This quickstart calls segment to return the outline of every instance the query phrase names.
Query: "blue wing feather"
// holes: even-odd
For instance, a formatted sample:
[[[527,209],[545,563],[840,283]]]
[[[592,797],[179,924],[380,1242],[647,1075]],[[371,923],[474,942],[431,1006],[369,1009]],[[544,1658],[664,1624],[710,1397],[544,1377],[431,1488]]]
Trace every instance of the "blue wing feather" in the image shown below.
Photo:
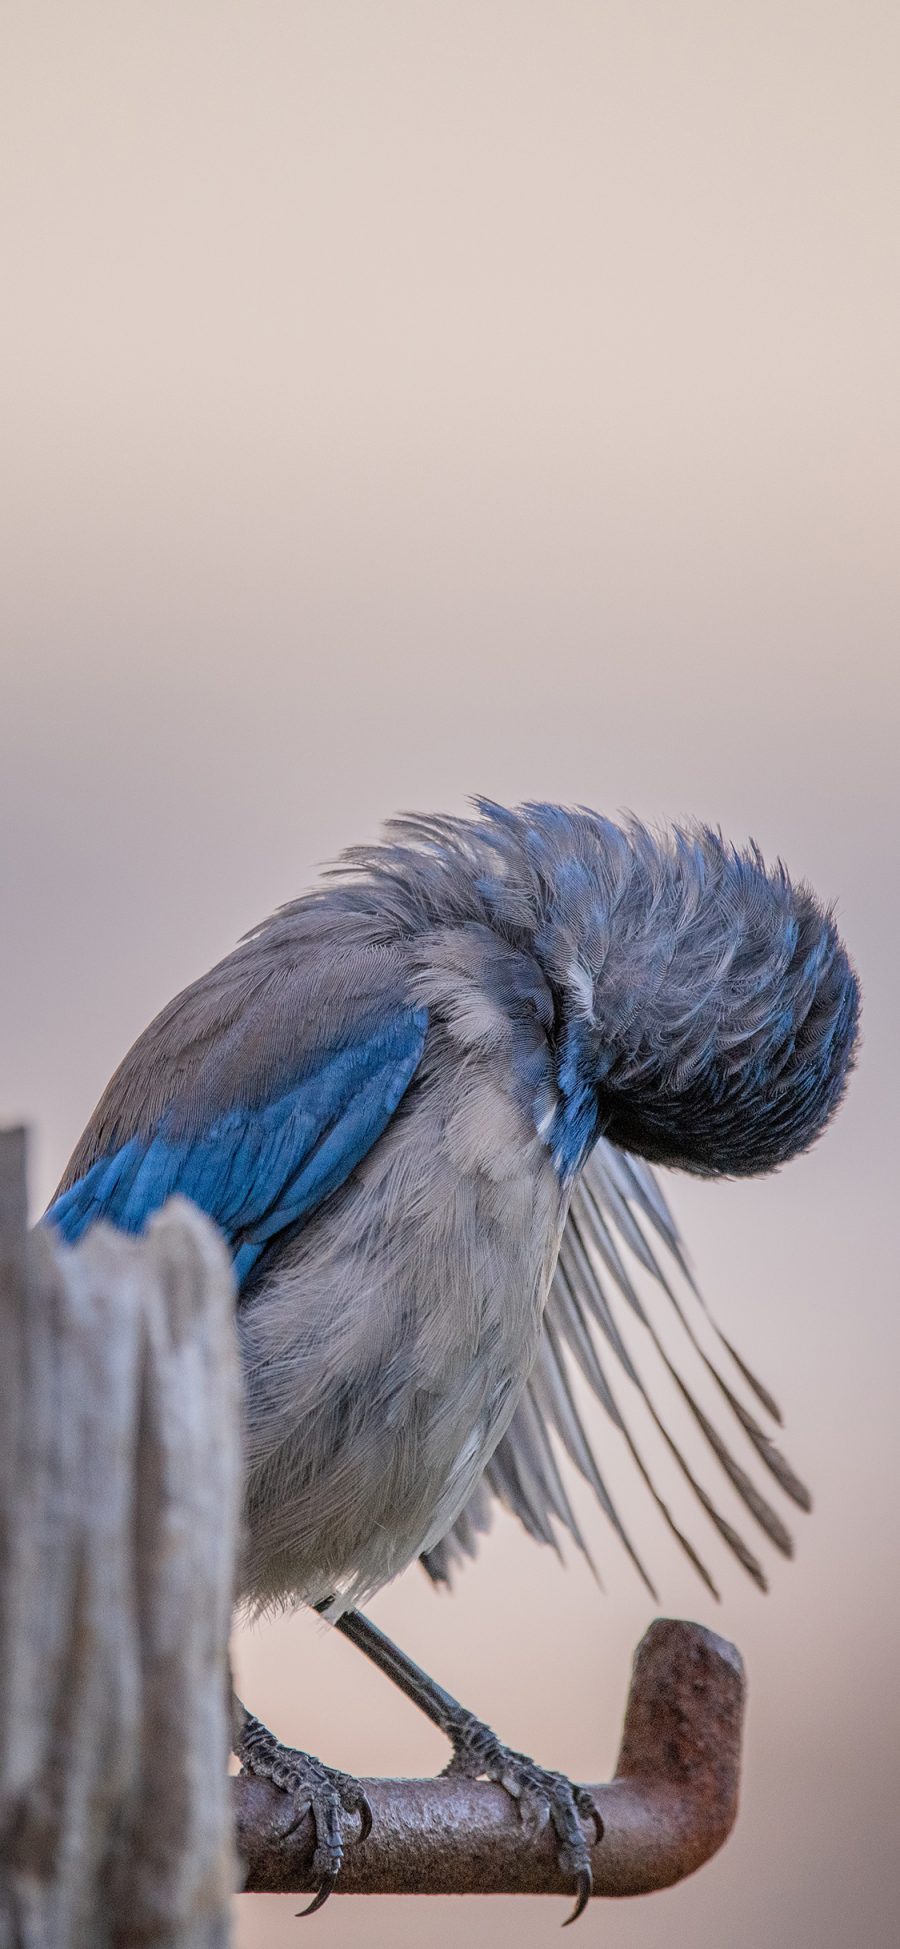
[[[305,1219],[349,1176],[387,1127],[421,1059],[427,1023],[426,1010],[406,1008],[350,1045],[323,1055],[297,1081],[257,1107],[234,1105],[194,1132],[183,1131],[183,1115],[174,1134],[172,1112],[164,1114],[152,1132],[126,1141],[112,1154],[103,1155],[51,1205],[45,1217],[72,1243],[99,1217],[128,1232],[140,1233],[149,1217],[175,1191],[193,1200],[217,1222],[232,1244],[237,1282],[242,1284],[267,1244],[281,1232]]]

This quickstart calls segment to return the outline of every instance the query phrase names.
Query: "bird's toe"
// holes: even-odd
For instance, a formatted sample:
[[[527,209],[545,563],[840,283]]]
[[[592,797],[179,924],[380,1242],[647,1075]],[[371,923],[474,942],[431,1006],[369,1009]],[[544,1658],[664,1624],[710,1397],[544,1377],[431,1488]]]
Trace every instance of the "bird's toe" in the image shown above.
[[[588,1789],[571,1783],[564,1774],[541,1767],[534,1760],[503,1745],[485,1724],[466,1713],[450,1733],[454,1751],[445,1773],[494,1780],[515,1800],[525,1837],[531,1841],[551,1823],[557,1841],[557,1856],[561,1870],[571,1879],[577,1899],[568,1920],[573,1922],[583,1911],[592,1893],[591,1845],[584,1832],[586,1822],[592,1823],[596,1842],[602,1838],[603,1824]]]
[[[288,1841],[308,1814],[312,1818],[315,1836],[312,1875],[317,1890],[312,1901],[300,1914],[309,1915],[321,1908],[335,1887],[343,1865],[345,1849],[348,1839],[365,1839],[372,1828],[371,1806],[359,1782],[352,1776],[327,1766],[308,1753],[282,1745],[260,1722],[247,1713],[240,1742],[239,1755],[244,1771],[269,1781],[286,1795],[290,1818],[279,1830],[279,1840]],[[358,1822],[358,1833],[347,1834],[347,1827]]]

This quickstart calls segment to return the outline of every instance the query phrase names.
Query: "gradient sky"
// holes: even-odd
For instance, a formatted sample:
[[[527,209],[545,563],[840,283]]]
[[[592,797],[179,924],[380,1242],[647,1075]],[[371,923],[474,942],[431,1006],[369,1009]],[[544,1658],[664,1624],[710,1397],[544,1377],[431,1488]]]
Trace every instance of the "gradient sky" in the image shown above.
[[[67,6],[31,0],[4,8],[0,158],[7,274],[0,347],[3,435],[2,909],[6,924],[0,1111],[32,1124],[34,1208],[46,1199],[108,1073],[153,1011],[327,859],[400,806],[460,808],[467,793],[556,797],[655,817],[697,814],[782,856],[837,907],[863,981],[865,1046],[845,1111],[818,1151],[763,1184],[669,1184],[704,1290],[787,1408],[786,1448],[817,1494],[792,1567],[776,1561],[767,1601],[722,1565],[723,1605],[712,1608],[626,1483],[622,1493],[672,1613],[701,1617],[742,1646],[752,1687],[742,1817],[727,1850],[679,1891],[590,1911],[579,1932],[612,1948],[889,1949],[900,1899],[897,1217],[898,707],[898,113],[900,18],[893,0],[743,5],[590,0],[321,0]],[[375,1602],[374,1615],[507,1738],[586,1778],[612,1767],[631,1651],[654,1610],[585,1498],[579,1498],[607,1591],[502,1524],[453,1597],[435,1597],[415,1570]],[[239,1636],[243,1695],[287,1738],[362,1771],[428,1771],[443,1763],[442,1743],[344,1643],[295,1618]],[[539,1944],[563,1917],[562,1902],[346,1900],[308,1925],[326,1945]],[[295,1901],[246,1897],[237,1902],[239,1949],[296,1944]]]

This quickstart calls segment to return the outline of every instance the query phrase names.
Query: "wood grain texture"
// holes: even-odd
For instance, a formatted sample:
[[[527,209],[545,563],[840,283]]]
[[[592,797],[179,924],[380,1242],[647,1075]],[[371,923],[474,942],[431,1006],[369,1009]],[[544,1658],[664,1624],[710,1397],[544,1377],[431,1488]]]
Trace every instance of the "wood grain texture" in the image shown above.
[[[235,1875],[226,1773],[230,1733],[227,1653],[239,1501],[239,1392],[230,1265],[216,1230],[192,1207],[173,1200],[137,1241],[98,1225],[78,1248],[63,1248],[40,1229],[25,1240],[23,1146],[20,1133],[6,1133],[0,1151],[0,1329],[5,1357],[0,1407],[0,1944],[38,1949],[129,1949],[222,1949],[228,1940],[228,1901]]]

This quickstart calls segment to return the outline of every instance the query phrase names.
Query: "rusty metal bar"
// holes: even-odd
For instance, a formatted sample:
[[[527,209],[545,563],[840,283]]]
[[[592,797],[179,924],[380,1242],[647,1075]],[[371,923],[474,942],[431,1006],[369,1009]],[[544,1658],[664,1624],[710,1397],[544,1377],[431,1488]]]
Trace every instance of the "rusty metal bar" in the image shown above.
[[[636,1651],[615,1779],[591,1788],[605,1831],[592,1856],[595,1895],[620,1896],[647,1893],[675,1883],[707,1861],[727,1839],[737,1814],[745,1684],[742,1660],[734,1646],[695,1623],[657,1619]],[[364,1844],[349,1845],[338,1890],[345,1893],[571,1893],[559,1869],[551,1832],[525,1841],[514,1805],[502,1789],[489,1783],[440,1778],[424,1780],[365,1780],[373,1812],[372,1833]],[[314,1839],[309,1816],[288,1839],[282,1833],[289,1816],[284,1797],[270,1784],[242,1776],[233,1782],[238,1850],[247,1867],[243,1887],[249,1892],[309,1892]]]

